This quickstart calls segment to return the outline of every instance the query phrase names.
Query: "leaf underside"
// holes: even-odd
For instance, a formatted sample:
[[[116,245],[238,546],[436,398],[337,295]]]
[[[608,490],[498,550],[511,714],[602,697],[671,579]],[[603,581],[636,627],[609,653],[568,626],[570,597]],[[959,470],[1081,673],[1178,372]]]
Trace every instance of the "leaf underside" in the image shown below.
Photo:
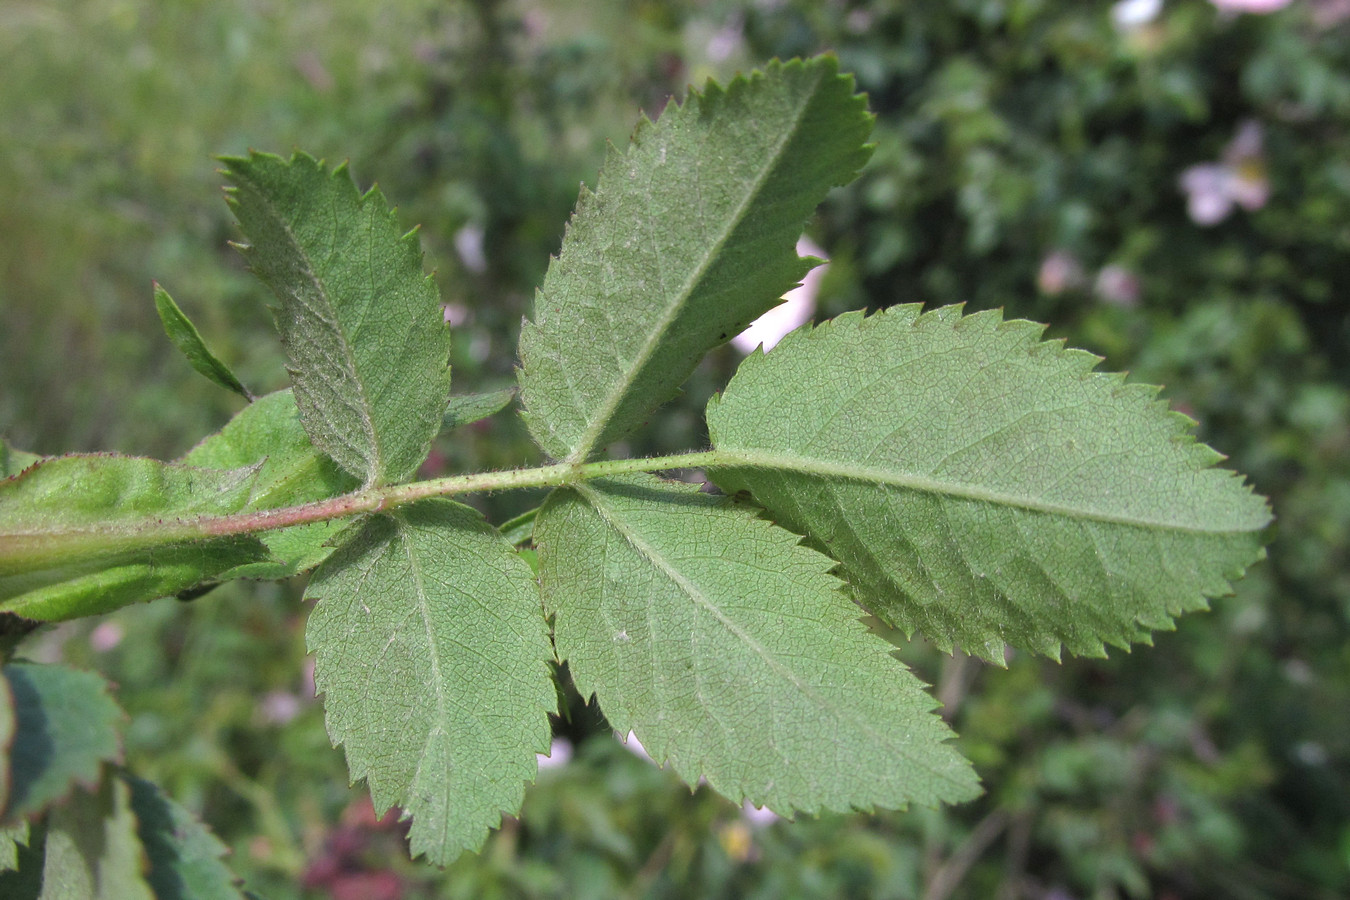
[[[8,444],[4,439],[0,437],[0,478],[5,478],[17,475],[25,469],[42,459],[40,455],[17,449]]]
[[[289,162],[272,155],[255,153],[246,158],[225,159],[229,201],[250,243],[243,251],[258,276],[271,287],[282,305],[275,311],[278,330],[289,359],[300,417],[314,444],[367,486],[395,483],[410,478],[427,455],[431,440],[440,429],[450,385],[449,337],[434,284],[422,271],[420,249],[415,233],[404,233],[378,188],[360,196],[344,165],[331,172],[312,157],[297,153]]]
[[[1078,655],[1103,655],[1104,645],[1148,641],[1148,629],[1171,629],[1174,616],[1230,591],[1229,581],[1259,558],[1269,507],[1237,475],[1213,466],[1222,457],[1190,435],[1191,421],[1156,399],[1157,389],[1094,371],[1098,357],[1039,340],[1042,326],[985,312],[964,316],[958,306],[920,314],[919,306],[902,306],[865,318],[859,312],[787,337],[772,353],[749,356],[720,399],[710,402],[707,422],[716,449],[737,460],[709,472],[726,492],[748,491],[784,525],[809,537],[838,561],[858,600],[884,620],[909,632],[919,630],[945,650],[955,645],[999,663],[1006,643],[1058,657],[1061,646]]]
[[[14,477],[0,482],[0,610],[37,620],[52,621],[105,612],[133,602],[171,595],[217,578],[222,573],[242,565],[264,561],[268,554],[264,544],[255,537],[239,536],[157,546],[147,543],[139,528],[149,522],[231,514],[243,510],[258,475],[256,467],[220,470],[164,463],[149,459],[101,454],[48,457]]]
[[[448,430],[475,423],[498,413],[511,404],[518,391],[516,387],[493,391],[466,395],[453,396],[449,399],[443,418],[443,428]]]
[[[951,736],[922,685],[860,621],[861,611],[841,592],[841,583],[827,572],[834,563],[746,508],[687,486],[644,476],[599,480],[554,493],[539,514],[535,530],[545,608],[555,616],[555,641],[583,695],[594,693],[610,722],[622,733],[632,729],[655,760],[668,762],[691,783],[701,777],[736,802],[746,799],[784,814],[964,800],[979,792],[970,766],[945,740]]]
[[[553,260],[520,339],[520,381],[526,421],[539,445],[554,458],[579,461],[640,425],[653,409],[670,398],[705,354],[737,333],[797,284],[813,263],[798,257],[794,247],[808,217],[831,187],[851,181],[867,158],[871,118],[850,77],[840,76],[832,56],[804,62],[771,63],[764,72],[736,79],[725,90],[712,82],[681,105],[669,104],[656,123],[642,119],[625,154],[611,149],[594,192],[583,190],[557,258]]]
[[[361,521],[312,577],[306,596],[318,602],[309,619],[307,639],[316,656],[315,683],[324,696],[328,727],[333,743],[344,745],[352,778],[367,780],[377,811],[397,804],[412,821],[410,841],[413,852],[444,866],[463,849],[476,849],[504,812],[517,812],[526,783],[536,775],[536,754],[547,751],[550,734],[547,714],[555,708],[555,695],[547,664],[552,655],[531,570],[475,511],[445,499],[421,502]]]

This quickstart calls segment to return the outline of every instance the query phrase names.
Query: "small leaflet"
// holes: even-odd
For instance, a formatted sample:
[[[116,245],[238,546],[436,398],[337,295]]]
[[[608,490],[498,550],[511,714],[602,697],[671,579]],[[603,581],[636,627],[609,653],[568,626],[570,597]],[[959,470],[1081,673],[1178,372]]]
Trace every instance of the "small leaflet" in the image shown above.
[[[164,288],[154,283],[154,302],[166,335],[169,339],[183,354],[193,369],[221,387],[236,393],[248,400],[255,398],[241,383],[229,368],[210,352],[196,327],[182,311]]]

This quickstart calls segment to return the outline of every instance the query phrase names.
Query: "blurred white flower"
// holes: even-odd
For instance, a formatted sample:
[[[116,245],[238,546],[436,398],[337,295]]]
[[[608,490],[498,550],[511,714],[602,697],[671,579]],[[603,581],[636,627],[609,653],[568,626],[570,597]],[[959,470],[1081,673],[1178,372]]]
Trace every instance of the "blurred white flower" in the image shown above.
[[[781,819],[779,815],[766,807],[757,807],[747,800],[742,805],[742,818],[754,826],[765,826]]]
[[[815,312],[820,283],[828,266],[823,263],[810,271],[804,278],[802,284],[784,296],[783,302],[769,310],[757,319],[744,331],[731,340],[735,348],[744,354],[748,354],[762,344],[766,353],[787,334],[809,321]],[[824,251],[804,236],[799,241],[796,248],[799,255],[824,258]]]
[[[1180,187],[1188,196],[1188,212],[1193,221],[1204,226],[1216,224],[1229,216],[1236,204],[1249,211],[1261,208],[1269,200],[1270,190],[1262,148],[1261,125],[1252,119],[1244,122],[1226,149],[1220,162],[1199,164],[1185,169],[1179,180]]]
[[[301,711],[302,701],[298,696],[290,692],[279,690],[274,690],[265,695],[262,700],[259,709],[260,716],[265,723],[277,725],[283,725],[291,721]]]
[[[1292,0],[1211,0],[1212,5],[1225,12],[1238,13],[1244,12],[1260,14],[1273,12],[1288,6]]]
[[[1136,29],[1153,21],[1160,14],[1162,7],[1162,0],[1119,0],[1112,7],[1110,12],[1113,23],[1118,30],[1126,31]]]
[[[462,227],[453,234],[453,243],[458,256],[467,270],[475,274],[481,274],[486,270],[488,265],[484,249],[485,232],[481,226],[470,224]]]
[[[573,747],[570,741],[564,738],[557,738],[552,741],[549,755],[537,754],[538,767],[541,771],[561,767],[569,761],[573,754]]]

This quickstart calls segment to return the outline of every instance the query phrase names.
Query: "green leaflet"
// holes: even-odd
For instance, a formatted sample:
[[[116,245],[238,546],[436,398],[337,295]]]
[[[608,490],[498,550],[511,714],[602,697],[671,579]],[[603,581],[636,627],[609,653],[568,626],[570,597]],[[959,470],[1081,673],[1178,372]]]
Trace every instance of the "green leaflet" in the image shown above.
[[[708,424],[716,451],[734,459],[710,472],[726,491],[748,490],[785,525],[809,536],[838,560],[860,603],[909,633],[916,629],[947,650],[954,644],[1000,663],[1005,642],[1057,657],[1061,644],[1074,654],[1101,655],[1104,642],[1124,647],[1231,589],[1228,582],[1261,556],[1261,530],[1271,519],[1266,503],[1232,472],[1212,467],[1222,457],[1189,435],[1190,420],[1167,409],[1150,386],[1126,384],[1122,375],[1093,373],[1098,357],[1039,340],[1042,326],[985,312],[964,317],[956,306],[921,314],[918,306],[902,306],[865,318],[859,312],[787,337],[772,353],[749,356],[722,396],[709,404]]]
[[[291,389],[267,394],[243,409],[219,432],[203,440],[181,459],[184,464],[217,469],[231,469],[256,466],[258,471],[243,509],[253,511],[320,501],[356,489],[356,480],[339,469],[333,461],[314,447],[302,425]],[[326,543],[345,526],[341,521],[326,521],[266,532],[259,536],[273,558],[265,562],[248,563],[220,574],[220,580],[242,577],[274,579],[288,577],[316,566],[331,552]]]
[[[244,251],[256,274],[271,287],[281,303],[275,318],[290,361],[300,418],[315,445],[369,487],[402,481],[415,474],[441,424],[450,387],[449,338],[433,282],[421,270],[421,253],[415,233],[404,233],[378,188],[360,196],[344,165],[330,173],[314,158],[298,153],[288,162],[274,155],[255,153],[246,158],[225,159],[229,202],[251,244]]]
[[[495,391],[451,397],[443,417],[443,428],[449,430],[480,421],[497,413],[509,406],[514,399],[517,392],[515,387]]]
[[[12,700],[16,726],[14,742],[9,751],[8,775],[10,787],[8,802],[0,812],[0,825],[9,825],[34,816],[68,794],[74,785],[96,786],[103,764],[120,758],[120,742],[117,728],[124,716],[108,693],[108,685],[100,676],[59,666],[13,663],[0,670]]]
[[[594,692],[607,718],[621,732],[632,729],[657,761],[668,761],[690,783],[703,775],[719,792],[785,813],[967,800],[978,793],[975,775],[947,740],[951,735],[920,682],[859,622],[861,611],[840,592],[841,583],[827,572],[834,562],[798,543],[799,538],[726,499],[709,496],[692,487],[645,476],[599,480],[553,493],[535,523],[545,608],[555,615],[555,640],[583,695]]]
[[[186,810],[171,800],[155,784],[123,773],[122,778],[130,788],[130,806],[137,819],[137,833],[149,864],[147,880],[156,900],[242,900],[243,895],[236,886],[237,879],[220,859],[229,851],[205,826]]]
[[[432,499],[363,520],[314,574],[306,595],[318,601],[308,621],[307,642],[316,656],[315,679],[324,696],[329,733],[335,745],[344,744],[352,779],[366,778],[377,811],[398,804],[412,820],[411,851],[443,866],[465,849],[477,849],[504,812],[518,811],[526,782],[536,774],[536,754],[547,750],[550,734],[547,715],[556,705],[547,662],[552,656],[531,570],[477,512],[448,500]]]
[[[94,792],[77,790],[68,801],[53,811],[48,825],[40,900],[158,900],[143,876],[142,848],[136,831],[137,819],[131,807],[131,788],[120,778],[106,777]]]
[[[53,621],[104,612],[129,603],[175,594],[216,578],[228,569],[266,559],[266,547],[257,539],[246,535],[185,543],[159,543],[142,532],[148,523],[236,513],[245,507],[258,474],[256,467],[221,471],[165,463],[143,458],[93,454],[47,458],[14,477],[0,482],[0,611],[16,613],[30,619]]]
[[[193,369],[221,387],[239,394],[246,399],[252,400],[253,396],[239,381],[230,369],[209,351],[197,329],[162,287],[154,283],[154,300],[158,314],[167,337],[183,354]]]
[[[45,827],[39,825],[31,829],[25,824],[12,828],[0,830],[0,855],[4,856],[0,871],[0,895],[9,900],[36,900],[40,894],[45,845]]]
[[[726,90],[711,82],[681,106],[670,103],[655,124],[642,119],[625,154],[610,151],[594,193],[583,190],[557,258],[552,263],[520,340],[522,402],[533,437],[553,458],[581,461],[642,423],[652,410],[671,397],[707,351],[729,339],[796,285],[814,262],[798,258],[794,247],[806,220],[831,187],[851,181],[871,153],[865,142],[872,124],[863,97],[853,94],[853,78],[839,75],[833,56],[771,65],[764,72],[734,80]]]
[[[3,878],[3,872],[13,872],[19,868],[23,849],[28,846],[31,839],[29,824],[25,821],[13,826],[0,827],[0,888],[6,887]],[[8,772],[8,760],[5,765]]]

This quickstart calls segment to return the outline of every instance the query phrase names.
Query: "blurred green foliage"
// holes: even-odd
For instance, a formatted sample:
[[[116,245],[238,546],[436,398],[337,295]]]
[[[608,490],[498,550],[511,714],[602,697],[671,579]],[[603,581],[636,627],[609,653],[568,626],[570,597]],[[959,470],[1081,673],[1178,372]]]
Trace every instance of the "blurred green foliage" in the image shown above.
[[[594,180],[607,139],[621,144],[641,108],[653,115],[689,81],[832,48],[871,97],[879,149],[861,181],[833,196],[809,231],[831,256],[818,314],[916,301],[1004,307],[1156,384],[1272,499],[1279,520],[1269,559],[1208,615],[1190,616],[1154,647],[1058,665],[1015,655],[1004,672],[896,638],[900,654],[933,683],[989,791],[966,807],[759,824],[703,788],[692,791],[614,743],[600,714],[573,694],[556,732],[577,749],[569,764],[548,770],[485,850],[440,873],[405,859],[397,825],[377,821],[328,743],[306,671],[297,586],[228,586],[188,606],[168,600],[43,633],[29,653],[99,669],[120,685],[130,764],[202,816],[234,848],[233,867],[268,897],[523,897],[1330,898],[1350,894],[1350,303],[1350,7],[1339,0],[1301,0],[1271,15],[1225,15],[1206,0],[1171,0],[1148,22],[1120,24],[1115,3],[1060,0],[785,0],[618,3],[395,0],[376,4],[95,0],[58,4],[0,3],[0,435],[38,452],[102,449],[175,457],[228,418],[239,401],[194,374],[158,332],[149,282],[159,278],[253,391],[285,382],[264,295],[235,255],[211,155],[255,148],[347,158],[362,185],[376,179],[421,236],[456,328],[456,392],[510,385],[516,333],[582,181]],[[432,468],[453,471],[515,465],[535,452],[504,416],[439,441]],[[666,423],[627,448],[638,453],[698,445],[702,402],[738,361],[729,348],[702,366]],[[1229,201],[1226,216],[1202,225],[1189,170],[1209,163]],[[497,522],[523,509],[519,500],[486,499]]]

